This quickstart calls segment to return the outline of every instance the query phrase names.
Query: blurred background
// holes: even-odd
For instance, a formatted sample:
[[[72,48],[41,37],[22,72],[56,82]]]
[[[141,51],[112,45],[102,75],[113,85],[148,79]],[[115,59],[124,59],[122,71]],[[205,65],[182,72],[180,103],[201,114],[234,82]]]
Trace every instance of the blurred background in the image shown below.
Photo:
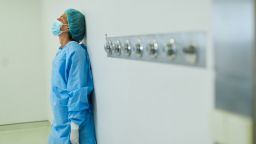
[[[254,0],[138,0],[82,0],[70,1],[60,0],[56,1],[48,0],[0,0],[0,144],[46,144],[52,118],[50,103],[51,64],[59,45],[59,40],[51,34],[51,27],[54,21],[68,8],[78,9],[86,15],[87,37],[86,41],[92,65],[95,87],[95,118],[98,144],[255,144],[254,136],[254,59],[255,55],[254,50],[254,17],[255,5]],[[202,32],[206,34],[205,67],[198,67],[175,64],[165,64],[107,57],[104,47],[105,43],[105,34],[112,36],[141,35],[147,34],[170,33]]]

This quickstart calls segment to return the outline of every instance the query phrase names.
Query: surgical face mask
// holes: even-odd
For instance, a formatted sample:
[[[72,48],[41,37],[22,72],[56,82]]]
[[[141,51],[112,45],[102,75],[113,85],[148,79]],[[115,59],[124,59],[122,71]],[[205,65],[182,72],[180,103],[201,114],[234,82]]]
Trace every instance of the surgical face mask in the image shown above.
[[[64,25],[68,25],[67,24],[63,24],[63,23],[57,20],[53,23],[52,28],[52,32],[54,36],[58,36],[64,32],[65,31],[61,31],[61,27]]]

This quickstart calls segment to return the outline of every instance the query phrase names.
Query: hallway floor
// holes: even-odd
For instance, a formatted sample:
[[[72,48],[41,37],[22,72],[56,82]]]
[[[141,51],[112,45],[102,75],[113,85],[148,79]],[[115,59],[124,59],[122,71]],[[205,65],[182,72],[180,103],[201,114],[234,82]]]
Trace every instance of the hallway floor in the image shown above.
[[[49,122],[45,121],[41,122],[37,122],[20,124],[6,125],[0,126],[0,144],[45,144],[49,143],[47,141],[50,130],[50,126]]]

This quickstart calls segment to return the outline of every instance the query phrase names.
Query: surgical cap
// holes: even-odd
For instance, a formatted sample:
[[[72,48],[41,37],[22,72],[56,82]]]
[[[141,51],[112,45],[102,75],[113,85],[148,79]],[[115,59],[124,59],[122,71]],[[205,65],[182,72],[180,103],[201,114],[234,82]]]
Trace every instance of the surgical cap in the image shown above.
[[[69,31],[72,38],[74,40],[78,42],[80,42],[84,37],[86,32],[85,17],[82,13],[77,10],[73,9],[68,9],[66,10],[65,11],[66,16],[67,14],[67,19],[69,27]]]

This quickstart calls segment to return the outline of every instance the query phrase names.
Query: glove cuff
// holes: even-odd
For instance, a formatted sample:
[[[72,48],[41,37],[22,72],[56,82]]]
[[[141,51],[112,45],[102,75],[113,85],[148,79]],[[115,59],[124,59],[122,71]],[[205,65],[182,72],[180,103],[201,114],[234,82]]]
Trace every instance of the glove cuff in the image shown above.
[[[72,130],[78,130],[79,128],[79,127],[76,123],[72,122],[70,124]]]

